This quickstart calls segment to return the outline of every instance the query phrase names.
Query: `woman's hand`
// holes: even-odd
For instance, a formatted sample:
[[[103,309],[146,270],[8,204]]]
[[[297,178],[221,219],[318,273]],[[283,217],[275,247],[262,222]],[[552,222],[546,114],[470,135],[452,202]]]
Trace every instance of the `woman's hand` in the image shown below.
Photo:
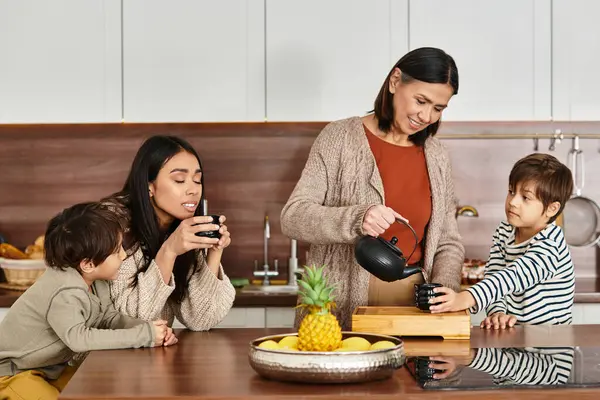
[[[385,232],[396,219],[400,219],[406,222],[409,221],[391,208],[383,205],[377,205],[369,208],[365,214],[363,219],[362,230],[367,234],[374,237],[377,237]]]
[[[218,244],[219,239],[200,236],[195,235],[199,232],[213,231],[221,229],[218,225],[212,224],[212,218],[209,216],[195,216],[182,221],[176,229],[163,244],[169,252],[176,256],[183,254],[191,250],[200,249],[209,249]]]
[[[454,312],[468,309],[476,305],[475,300],[471,294],[467,291],[456,293],[451,288],[444,287],[433,288],[434,293],[443,293],[443,295],[431,298],[430,304],[440,304],[438,305],[430,306],[431,313]]]
[[[481,322],[480,327],[483,329],[496,329],[494,330],[502,329],[502,330],[513,327],[516,324],[517,320],[516,316],[506,314],[501,312],[497,312],[487,317]]]
[[[231,237],[227,227],[224,223],[226,221],[226,217],[222,215],[221,215],[219,221],[221,225],[221,227],[219,230],[221,236],[217,244],[212,247],[212,249],[218,250],[222,250],[230,245],[231,241]]]

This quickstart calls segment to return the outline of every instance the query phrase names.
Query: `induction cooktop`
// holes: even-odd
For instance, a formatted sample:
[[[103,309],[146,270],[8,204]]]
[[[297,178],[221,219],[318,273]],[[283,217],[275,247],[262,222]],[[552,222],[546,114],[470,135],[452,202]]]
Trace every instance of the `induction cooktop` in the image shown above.
[[[523,348],[473,348],[469,356],[457,357],[407,357],[406,366],[413,377],[422,388],[428,390],[484,390],[508,388],[551,388],[600,387],[600,347],[527,347]]]

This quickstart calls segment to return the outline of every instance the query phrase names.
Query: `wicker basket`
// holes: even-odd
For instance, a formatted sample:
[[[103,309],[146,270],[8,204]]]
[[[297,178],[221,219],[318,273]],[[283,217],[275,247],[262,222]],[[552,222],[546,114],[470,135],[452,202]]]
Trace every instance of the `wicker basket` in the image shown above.
[[[0,258],[0,267],[2,268],[8,284],[22,286],[31,286],[43,273],[47,269],[44,260],[36,260],[32,259],[24,260],[13,260]]]

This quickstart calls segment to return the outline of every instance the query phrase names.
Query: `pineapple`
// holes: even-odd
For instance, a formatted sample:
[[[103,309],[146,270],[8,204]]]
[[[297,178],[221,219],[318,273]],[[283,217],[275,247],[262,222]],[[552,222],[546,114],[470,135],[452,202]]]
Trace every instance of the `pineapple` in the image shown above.
[[[297,307],[302,307],[308,310],[309,314],[305,316],[300,325],[298,333],[298,349],[304,351],[333,351],[341,346],[342,336],[341,328],[337,319],[334,315],[330,313],[331,308],[335,306],[332,295],[333,287],[327,285],[326,279],[323,275],[323,267],[318,268],[314,266],[312,267],[305,267],[305,271],[302,277],[298,282],[300,289],[299,294],[302,302]]]

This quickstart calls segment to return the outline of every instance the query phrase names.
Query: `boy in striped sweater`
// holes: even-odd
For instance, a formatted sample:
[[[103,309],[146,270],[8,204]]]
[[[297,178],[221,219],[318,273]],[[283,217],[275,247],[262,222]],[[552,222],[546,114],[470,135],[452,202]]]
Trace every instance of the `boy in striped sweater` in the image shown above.
[[[572,309],[574,294],[574,266],[561,228],[554,222],[573,192],[573,181],[571,171],[551,155],[535,153],[522,158],[514,165],[509,177],[509,186],[505,204],[506,221],[501,222],[494,234],[484,279],[466,290],[458,293],[446,287],[435,288],[436,293],[443,293],[432,300],[431,313],[438,313],[470,309],[473,313],[486,309],[487,317],[481,324],[482,328],[504,329],[519,324],[570,324],[572,320]]]

